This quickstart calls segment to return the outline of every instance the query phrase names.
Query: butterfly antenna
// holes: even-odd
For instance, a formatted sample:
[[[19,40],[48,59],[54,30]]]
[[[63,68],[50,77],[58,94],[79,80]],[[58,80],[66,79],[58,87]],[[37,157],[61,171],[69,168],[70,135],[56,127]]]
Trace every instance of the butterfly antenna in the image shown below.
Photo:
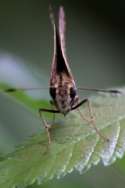
[[[47,87],[35,87],[31,88],[33,87],[27,88],[8,88],[2,91],[5,92],[10,93],[14,92],[23,91],[35,91],[44,89],[48,89],[51,87],[49,86]]]
[[[78,90],[82,90],[80,91],[84,90],[87,91],[100,92],[106,93],[117,94],[121,94],[122,92],[118,90],[112,89],[102,89],[92,88],[88,88],[78,87]]]

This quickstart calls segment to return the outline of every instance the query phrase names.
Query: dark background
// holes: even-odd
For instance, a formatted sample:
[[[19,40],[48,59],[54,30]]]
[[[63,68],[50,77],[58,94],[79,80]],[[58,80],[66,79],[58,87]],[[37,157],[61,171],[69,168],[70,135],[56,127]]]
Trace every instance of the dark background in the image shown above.
[[[51,63],[53,51],[53,31],[50,23],[48,11],[49,4],[51,4],[57,18],[57,12],[60,5],[64,6],[66,14],[67,26],[66,37],[67,41],[66,46],[68,59],[78,85],[81,86],[106,88],[109,87],[119,87],[124,86],[125,80],[125,26],[125,8],[124,1],[80,1],[52,0],[54,1],[36,0],[19,1],[13,0],[0,1],[0,79],[2,82],[17,86],[37,85],[44,86],[48,84]],[[40,123],[37,117],[26,108],[5,95],[1,94],[0,97],[0,146],[1,152],[7,152],[12,150],[14,146],[21,142],[34,132],[40,131]],[[124,178],[124,173],[120,172],[116,167],[105,167],[99,166],[94,168],[87,173],[80,176],[75,172],[60,180],[55,180],[41,187],[77,187],[75,186],[90,188],[97,187],[124,187],[125,182]],[[33,97],[49,98],[48,91],[43,91],[37,94],[27,93]],[[79,94],[83,97],[83,92]]]
[[[15,1],[1,1],[0,5],[0,49],[5,53],[17,56],[24,59],[26,64],[30,67],[38,67],[38,69],[45,70],[48,74],[49,72],[53,46],[53,34],[48,14],[48,7],[50,2],[56,13],[59,5],[64,5],[66,13],[67,23],[67,52],[70,63],[78,83],[91,86],[98,84],[100,87],[105,86],[120,85],[124,84],[124,73],[125,65],[124,61],[125,57],[124,53],[125,27],[125,21],[124,1],[115,2],[111,1],[79,1],[75,2],[65,1],[39,1],[41,0],[33,1]],[[80,71],[84,75],[84,79],[81,79]]]

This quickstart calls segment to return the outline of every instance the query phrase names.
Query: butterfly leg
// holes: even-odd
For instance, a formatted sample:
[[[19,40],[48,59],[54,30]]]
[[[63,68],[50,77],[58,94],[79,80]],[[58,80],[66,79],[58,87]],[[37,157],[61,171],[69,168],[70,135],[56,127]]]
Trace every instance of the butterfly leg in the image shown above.
[[[44,126],[47,132],[48,140],[49,144],[51,144],[51,137],[50,133],[51,125],[48,124],[43,115],[43,112],[55,113],[53,114],[58,113],[60,112],[57,110],[48,109],[40,108],[39,110],[39,114],[42,119]]]
[[[82,119],[88,122],[90,126],[94,127],[93,128],[100,137],[101,138],[105,141],[109,142],[109,139],[102,135],[101,133],[96,126],[95,121],[95,116],[94,118],[92,107],[90,102],[89,99],[85,99],[83,100],[76,105],[76,106],[72,108],[72,110],[77,109]],[[85,117],[84,116],[80,110],[79,107],[85,103],[89,104],[88,105],[88,108],[90,119],[89,119]]]

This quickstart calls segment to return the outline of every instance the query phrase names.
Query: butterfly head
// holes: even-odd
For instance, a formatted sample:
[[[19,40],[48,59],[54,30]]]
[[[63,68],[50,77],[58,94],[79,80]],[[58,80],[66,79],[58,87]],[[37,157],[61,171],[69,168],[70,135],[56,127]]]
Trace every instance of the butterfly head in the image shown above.
[[[70,111],[71,111],[74,106],[78,103],[78,98],[77,91],[75,87],[72,87],[66,84],[67,85],[61,85],[57,87],[50,88],[50,94],[53,99],[54,103],[56,107],[61,113],[65,115]]]

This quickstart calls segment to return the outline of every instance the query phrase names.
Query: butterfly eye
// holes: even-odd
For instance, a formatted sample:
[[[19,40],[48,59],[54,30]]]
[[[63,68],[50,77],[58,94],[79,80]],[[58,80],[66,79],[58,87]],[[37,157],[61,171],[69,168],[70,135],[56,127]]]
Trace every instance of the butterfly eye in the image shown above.
[[[50,94],[54,100],[56,97],[56,88],[50,88]]]
[[[72,86],[70,89],[70,96],[71,98],[75,98],[76,94],[76,88],[75,90]]]

